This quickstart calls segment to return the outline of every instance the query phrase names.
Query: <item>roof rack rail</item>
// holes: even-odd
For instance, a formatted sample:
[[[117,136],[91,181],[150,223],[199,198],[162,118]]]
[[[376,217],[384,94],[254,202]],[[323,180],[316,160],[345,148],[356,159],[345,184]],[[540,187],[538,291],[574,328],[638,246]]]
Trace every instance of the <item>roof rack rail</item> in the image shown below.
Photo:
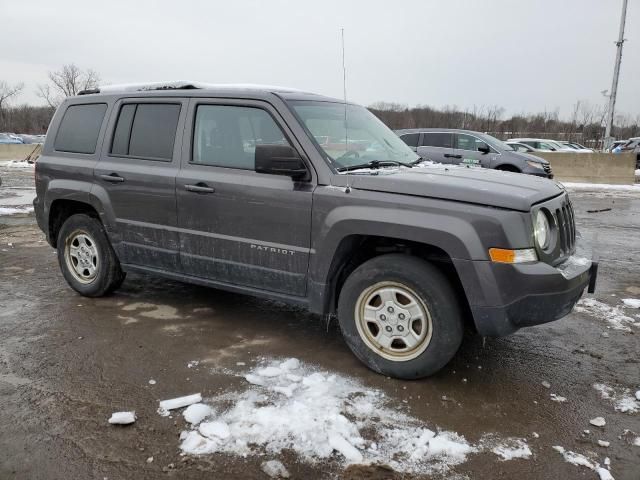
[[[94,89],[90,89],[80,90],[82,91],[78,92],[78,95],[82,95],[95,94],[100,93],[100,89],[98,88],[92,88]]]

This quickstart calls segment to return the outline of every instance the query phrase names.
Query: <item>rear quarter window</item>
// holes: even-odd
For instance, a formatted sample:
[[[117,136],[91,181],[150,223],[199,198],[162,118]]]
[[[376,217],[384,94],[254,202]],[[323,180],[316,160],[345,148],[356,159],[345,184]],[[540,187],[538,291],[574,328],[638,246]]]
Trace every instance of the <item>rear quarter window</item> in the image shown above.
[[[101,103],[93,104],[72,105],[68,107],[58,128],[54,143],[54,149],[57,151],[74,153],[89,154],[95,153],[100,130],[106,113],[107,104]]]

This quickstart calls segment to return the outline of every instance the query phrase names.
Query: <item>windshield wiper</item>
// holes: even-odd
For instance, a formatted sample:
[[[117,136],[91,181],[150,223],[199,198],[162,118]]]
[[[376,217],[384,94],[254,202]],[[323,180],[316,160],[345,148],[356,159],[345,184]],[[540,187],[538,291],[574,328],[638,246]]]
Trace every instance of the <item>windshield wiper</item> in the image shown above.
[[[350,171],[369,168],[370,169],[378,169],[384,166],[400,166],[411,167],[411,164],[404,163],[390,160],[374,160],[366,163],[348,166],[338,167],[337,171],[341,172]]]

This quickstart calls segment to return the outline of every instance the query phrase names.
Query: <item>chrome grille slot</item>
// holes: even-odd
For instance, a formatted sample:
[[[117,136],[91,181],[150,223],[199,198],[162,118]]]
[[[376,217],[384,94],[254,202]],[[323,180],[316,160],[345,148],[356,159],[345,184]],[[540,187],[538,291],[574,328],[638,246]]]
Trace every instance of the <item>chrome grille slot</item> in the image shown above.
[[[575,243],[575,227],[573,210],[571,204],[567,202],[558,209],[555,210],[558,227],[558,231],[561,251],[563,255],[570,255],[573,251]]]

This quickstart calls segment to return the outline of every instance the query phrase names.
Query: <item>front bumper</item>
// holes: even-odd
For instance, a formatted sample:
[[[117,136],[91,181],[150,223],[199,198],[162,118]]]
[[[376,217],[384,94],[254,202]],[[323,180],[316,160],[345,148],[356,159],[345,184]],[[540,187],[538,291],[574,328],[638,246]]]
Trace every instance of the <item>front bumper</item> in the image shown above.
[[[572,257],[561,265],[554,267],[542,262],[515,265],[495,263],[487,261],[454,261],[458,270],[476,277],[470,282],[461,278],[469,301],[470,307],[477,330],[482,336],[503,336],[515,332],[521,328],[550,322],[566,316],[573,308],[588,285],[590,291],[594,290],[598,264],[585,258]],[[470,294],[468,288],[479,288],[475,293]]]

